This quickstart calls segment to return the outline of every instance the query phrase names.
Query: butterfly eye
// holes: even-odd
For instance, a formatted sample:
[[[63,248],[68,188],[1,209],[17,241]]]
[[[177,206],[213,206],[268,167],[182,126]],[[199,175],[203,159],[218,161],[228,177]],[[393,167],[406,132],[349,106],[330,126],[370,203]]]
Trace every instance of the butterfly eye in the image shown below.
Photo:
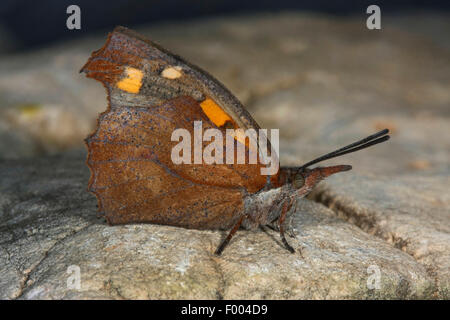
[[[301,173],[297,173],[293,181],[293,184],[294,188],[298,189],[301,188],[305,184],[305,180],[302,174]]]

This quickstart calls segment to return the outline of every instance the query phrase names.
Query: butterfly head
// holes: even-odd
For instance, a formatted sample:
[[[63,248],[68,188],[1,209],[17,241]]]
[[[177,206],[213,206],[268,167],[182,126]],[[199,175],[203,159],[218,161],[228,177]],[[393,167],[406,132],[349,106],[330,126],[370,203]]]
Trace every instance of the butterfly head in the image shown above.
[[[319,182],[332,175],[339,172],[348,171],[353,168],[349,165],[335,165],[337,166],[318,167],[311,169],[301,167],[295,175],[292,183],[294,188],[297,189],[299,194],[306,194],[310,192]]]

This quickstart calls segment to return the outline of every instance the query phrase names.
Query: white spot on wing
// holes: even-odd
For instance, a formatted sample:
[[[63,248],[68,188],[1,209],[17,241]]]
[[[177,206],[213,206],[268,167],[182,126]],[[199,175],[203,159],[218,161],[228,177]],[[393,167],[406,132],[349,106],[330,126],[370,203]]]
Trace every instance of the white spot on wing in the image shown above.
[[[166,68],[161,72],[161,76],[168,79],[174,79],[178,78],[182,76],[181,67],[177,66],[170,66]]]

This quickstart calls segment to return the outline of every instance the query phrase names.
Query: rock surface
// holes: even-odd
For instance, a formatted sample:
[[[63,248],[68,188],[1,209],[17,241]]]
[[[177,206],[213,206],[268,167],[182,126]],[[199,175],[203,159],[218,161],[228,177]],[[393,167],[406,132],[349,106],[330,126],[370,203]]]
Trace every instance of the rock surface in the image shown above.
[[[296,165],[385,127],[393,131],[390,143],[328,163],[353,164],[354,170],[331,178],[307,199],[297,202],[292,212],[291,226],[296,237],[287,239],[301,253],[290,254],[282,246],[277,232],[267,228],[256,232],[240,231],[220,258],[211,254],[226,232],[200,231],[153,225],[108,226],[96,214],[96,200],[86,189],[89,173],[84,161],[82,141],[94,126],[97,115],[106,108],[105,92],[100,84],[77,73],[91,52],[103,45],[104,35],[18,56],[0,58],[0,159],[0,201],[0,299],[149,298],[273,299],[406,298],[449,299],[450,270],[450,166],[450,58],[447,41],[441,41],[435,32],[407,27],[411,17],[383,19],[386,23],[380,32],[368,31],[359,17],[343,19],[303,14],[280,14],[216,19],[148,28],[139,31],[204,68],[223,82],[234,92],[264,128],[280,128],[280,157],[283,164]],[[71,280],[80,270],[80,289],[74,288]]]
[[[1,299],[44,299],[105,298],[146,299],[190,298],[195,299],[261,299],[394,298],[430,298],[438,294],[434,279],[422,264],[406,253],[344,221],[335,217],[333,212],[322,205],[308,200],[298,201],[294,206],[291,223],[295,237],[288,240],[298,251],[292,255],[282,246],[277,232],[268,229],[255,232],[240,231],[221,257],[214,256],[213,251],[226,233],[218,231],[201,231],[154,225],[109,226],[95,215],[95,198],[84,190],[89,173],[81,157],[46,157],[36,161],[3,161],[1,167],[1,223],[0,241],[2,253],[0,263]],[[80,268],[80,290],[69,286],[73,268]]]
[[[438,295],[444,297],[450,297],[450,197],[448,190],[450,183],[450,176],[430,176],[426,177],[412,176],[378,177],[372,176],[342,175],[337,176],[321,186],[310,197],[332,209],[340,217],[359,227],[368,233],[384,239],[389,243],[414,257],[414,259],[426,267],[427,273],[434,279],[438,289]]]

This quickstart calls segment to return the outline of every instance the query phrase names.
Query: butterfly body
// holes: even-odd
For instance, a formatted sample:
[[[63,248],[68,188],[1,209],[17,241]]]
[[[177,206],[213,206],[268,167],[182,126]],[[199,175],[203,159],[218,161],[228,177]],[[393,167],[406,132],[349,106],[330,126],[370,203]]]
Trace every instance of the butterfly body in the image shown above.
[[[198,229],[231,229],[228,236],[215,252],[220,254],[240,225],[252,229],[278,221],[283,242],[289,250],[293,251],[284,238],[284,221],[295,197],[305,197],[316,184],[331,174],[349,170],[350,166],[338,166],[309,169],[305,166],[293,168],[281,168],[269,174],[261,174],[267,165],[267,158],[261,156],[259,149],[262,140],[237,134],[241,130],[260,130],[259,126],[242,105],[221,83],[204,71],[132,31],[119,26],[109,36],[104,46],[93,53],[81,71],[89,77],[102,82],[108,93],[108,109],[99,116],[96,129],[86,140],[89,153],[87,161],[91,174],[88,189],[97,196],[99,209],[110,224],[139,223],[151,223]],[[176,162],[173,157],[174,144],[173,135],[179,128],[195,139],[188,141],[188,147],[193,146],[194,160],[197,155],[195,147],[208,148],[209,141],[195,142],[199,122],[202,134],[212,130],[226,138],[217,150],[227,150],[229,141],[246,151],[248,159],[253,151],[257,154],[256,163],[239,163],[234,152],[230,158],[224,153],[218,156],[219,162],[210,163],[203,159],[198,162]],[[268,139],[269,159],[278,166],[278,156]],[[367,145],[381,142],[378,133],[363,143]],[[336,151],[335,156],[350,152],[347,147]],[[365,146],[359,142],[351,145],[354,150]],[[231,135],[229,129],[237,131]]]
[[[285,185],[278,188],[274,188],[269,190],[263,190],[255,194],[249,195],[245,198],[244,212],[241,213],[248,218],[243,222],[242,226],[246,229],[254,230],[260,226],[269,225],[278,220],[281,214],[282,205],[285,201],[289,201],[289,198],[295,196],[295,190],[289,185]]]

